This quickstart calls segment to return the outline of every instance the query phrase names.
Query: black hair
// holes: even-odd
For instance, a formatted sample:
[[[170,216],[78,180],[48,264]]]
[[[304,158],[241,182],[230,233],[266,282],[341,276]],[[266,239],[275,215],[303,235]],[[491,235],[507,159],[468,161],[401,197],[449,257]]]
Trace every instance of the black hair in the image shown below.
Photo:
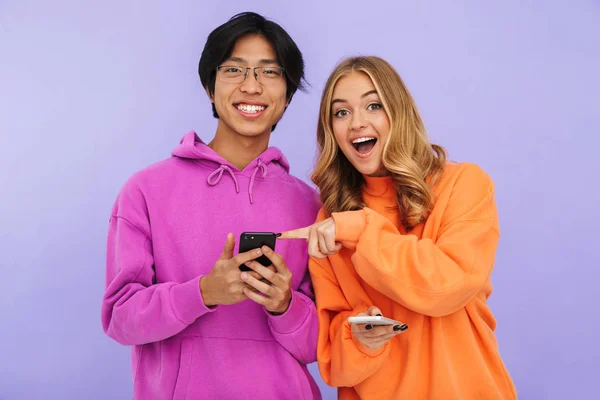
[[[209,35],[199,61],[198,71],[202,85],[212,96],[214,92],[217,67],[230,56],[237,41],[244,36],[252,34],[260,35],[270,42],[274,50],[278,62],[283,69],[286,82],[286,97],[289,102],[298,89],[305,91],[306,85],[303,56],[296,44],[286,31],[278,24],[254,12],[244,12],[235,15],[225,23],[213,30]],[[212,103],[213,117],[219,118],[214,103]]]

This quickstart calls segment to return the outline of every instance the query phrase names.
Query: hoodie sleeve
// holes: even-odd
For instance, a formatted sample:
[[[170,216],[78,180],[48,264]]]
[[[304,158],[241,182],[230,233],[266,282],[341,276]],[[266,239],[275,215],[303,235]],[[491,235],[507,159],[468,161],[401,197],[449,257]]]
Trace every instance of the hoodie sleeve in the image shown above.
[[[287,311],[280,315],[274,315],[265,310],[268,316],[268,322],[272,333],[276,340],[300,362],[304,364],[308,364],[316,361],[316,353],[318,330],[318,323],[314,301],[314,296],[309,272],[307,270],[300,285],[296,291],[292,291],[292,297],[290,305]]]
[[[110,219],[107,246],[105,293],[103,298],[101,316],[103,328],[107,335],[123,345],[139,345],[164,340],[180,332],[202,315],[216,310],[204,305],[199,286],[200,276],[183,283],[168,282],[155,284],[155,277],[152,240],[150,232],[150,222],[143,194],[137,185],[130,181],[125,185],[116,202]]]
[[[369,285],[396,302],[418,313],[434,317],[440,317],[454,313],[471,301],[487,282],[493,268],[499,236],[498,217],[494,197],[493,183],[483,171],[474,165],[463,170],[453,186],[451,197],[441,216],[441,226],[436,239],[418,239],[415,235],[401,234],[387,218],[368,208],[357,211],[333,213],[337,238],[345,247],[355,250],[352,260],[356,272]]]
[[[348,318],[366,310],[369,306],[365,304],[353,309],[349,304],[341,288],[328,259],[320,260],[310,258],[310,270],[317,298],[317,307],[319,326],[318,346],[317,350],[319,370],[323,379],[328,385],[336,387],[351,387],[359,384],[379,370],[390,353],[390,346],[388,342],[379,349],[371,349],[363,345],[354,338]]]

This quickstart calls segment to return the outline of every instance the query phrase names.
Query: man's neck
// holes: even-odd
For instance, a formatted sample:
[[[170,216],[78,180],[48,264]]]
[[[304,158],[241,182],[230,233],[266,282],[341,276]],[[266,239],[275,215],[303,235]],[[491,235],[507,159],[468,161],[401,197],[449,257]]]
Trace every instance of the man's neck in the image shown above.
[[[255,137],[245,137],[228,129],[220,129],[218,128],[214,138],[208,145],[210,148],[241,171],[252,161],[267,149],[271,132]]]

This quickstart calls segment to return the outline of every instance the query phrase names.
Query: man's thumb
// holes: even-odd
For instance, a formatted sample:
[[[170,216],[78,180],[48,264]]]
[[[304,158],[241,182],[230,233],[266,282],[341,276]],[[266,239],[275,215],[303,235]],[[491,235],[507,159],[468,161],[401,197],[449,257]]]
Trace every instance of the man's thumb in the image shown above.
[[[232,233],[228,233],[226,242],[221,256],[220,259],[224,260],[228,260],[232,258],[235,245],[235,239],[233,234]]]

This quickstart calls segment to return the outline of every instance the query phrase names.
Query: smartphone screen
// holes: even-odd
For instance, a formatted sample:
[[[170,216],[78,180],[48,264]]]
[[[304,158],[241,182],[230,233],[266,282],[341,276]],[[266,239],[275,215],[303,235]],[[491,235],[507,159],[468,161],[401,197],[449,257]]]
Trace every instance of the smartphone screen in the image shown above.
[[[270,248],[274,251],[276,242],[276,234],[272,232],[243,232],[240,236],[239,252],[241,253],[262,247],[262,246],[266,246]],[[265,267],[269,266],[273,263],[265,256],[263,255],[255,260]],[[251,269],[242,263],[239,268],[243,271],[248,271]]]

